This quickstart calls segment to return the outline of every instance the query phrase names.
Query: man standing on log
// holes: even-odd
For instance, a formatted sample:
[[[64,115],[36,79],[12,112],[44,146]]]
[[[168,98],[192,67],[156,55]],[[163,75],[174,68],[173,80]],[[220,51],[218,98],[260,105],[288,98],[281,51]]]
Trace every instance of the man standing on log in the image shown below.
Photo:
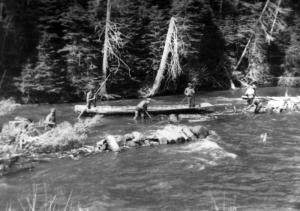
[[[186,97],[188,101],[188,104],[190,108],[195,106],[195,91],[193,87],[192,83],[188,83],[188,87],[184,90],[184,94]]]
[[[146,113],[146,115],[151,119],[151,117],[149,113],[147,111],[148,106],[151,101],[151,98],[149,98],[142,100],[137,106],[135,111],[135,115],[133,119],[136,120],[138,117],[139,115],[143,121],[144,118]]]
[[[86,104],[88,109],[92,108],[91,107],[92,102],[95,108],[96,106],[96,98],[95,93],[92,92],[94,92],[92,88],[91,88],[87,94],[86,97]]]

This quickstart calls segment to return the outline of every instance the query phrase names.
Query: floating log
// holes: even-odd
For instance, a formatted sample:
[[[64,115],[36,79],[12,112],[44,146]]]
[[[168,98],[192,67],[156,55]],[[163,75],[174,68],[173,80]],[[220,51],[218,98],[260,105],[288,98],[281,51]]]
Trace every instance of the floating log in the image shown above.
[[[229,104],[221,104],[213,105],[206,103],[205,103],[192,108],[188,107],[188,105],[173,105],[153,106],[149,106],[147,112],[154,115],[161,114],[206,114],[214,112],[214,108],[222,107],[225,108],[223,107]],[[75,105],[74,109],[76,113],[77,112],[80,113],[84,112],[85,114],[83,115],[94,115],[98,114],[103,115],[134,115],[136,108],[136,106],[99,106],[93,107],[89,109],[84,105]]]

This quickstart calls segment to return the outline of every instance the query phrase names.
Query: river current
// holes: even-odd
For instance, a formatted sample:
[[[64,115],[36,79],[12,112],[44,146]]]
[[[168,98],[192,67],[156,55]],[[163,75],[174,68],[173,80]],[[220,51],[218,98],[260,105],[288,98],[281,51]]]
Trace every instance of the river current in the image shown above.
[[[257,115],[219,111],[214,115],[201,121],[184,119],[183,124],[190,125],[203,125],[214,131],[221,137],[217,140],[213,140],[218,146],[212,150],[200,143],[194,143],[132,149],[119,153],[103,153],[75,160],[67,159],[55,159],[48,162],[37,164],[33,170],[6,176],[0,178],[0,210],[5,209],[10,204],[17,209],[23,210],[18,202],[35,193],[37,201],[56,196],[56,204],[63,206],[70,197],[75,205],[92,210],[292,210],[300,210],[300,113],[270,114]],[[106,134],[124,134],[128,132],[137,131],[145,132],[163,127],[166,123],[155,120],[137,124],[128,117],[104,117],[90,133],[87,142],[93,144]],[[60,105],[25,105],[8,115],[0,117],[1,125],[17,116],[28,117],[36,121],[44,117],[53,106],[57,109],[57,122],[68,121],[73,123],[77,120],[71,104]],[[228,104],[227,110],[232,109],[234,105],[238,110],[246,104],[239,98],[244,90],[235,91],[205,92],[197,94],[196,103],[208,102],[213,104],[218,103]],[[260,88],[257,94],[263,96],[284,96],[285,89],[278,88]],[[154,97],[154,104],[175,104],[183,100],[183,96]],[[135,105],[138,100],[127,100],[107,103],[114,105]],[[300,90],[292,89],[288,93],[295,96],[299,94]],[[267,133],[267,138],[263,140],[261,135]]]

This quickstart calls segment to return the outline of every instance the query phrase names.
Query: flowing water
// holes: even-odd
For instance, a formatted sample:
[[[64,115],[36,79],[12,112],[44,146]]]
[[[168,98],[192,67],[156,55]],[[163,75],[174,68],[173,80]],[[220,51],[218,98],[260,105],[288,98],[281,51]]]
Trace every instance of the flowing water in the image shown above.
[[[80,206],[94,210],[300,210],[300,113],[263,115],[243,114],[239,113],[220,114],[206,121],[189,123],[186,118],[184,124],[203,125],[216,132],[220,135],[220,140],[214,140],[219,146],[210,145],[206,146],[201,143],[195,143],[133,149],[120,153],[104,153],[83,158],[77,161],[66,159],[56,159],[46,163],[40,163],[31,171],[26,171],[0,178],[0,211],[6,208],[9,203],[21,210],[19,201],[25,199],[35,190],[38,199],[56,196],[56,203],[65,204],[70,195],[74,203],[80,203]],[[157,121],[136,124],[128,117],[114,117],[102,119],[89,135],[88,143],[94,143],[106,134],[122,134],[136,130],[144,132],[163,127],[165,123]],[[76,122],[76,114],[72,112],[73,104],[57,105],[23,106],[10,115],[1,117],[0,125],[17,115],[31,118],[36,121],[45,116],[51,107],[56,107],[57,111],[58,121]],[[243,90],[201,93],[197,96],[197,103],[203,102],[218,103],[229,103],[239,108],[245,103],[238,99]],[[183,96],[171,96],[155,98],[154,104],[174,104],[182,100]],[[283,96],[285,90],[278,88],[266,88],[257,90],[259,95],[272,95]],[[114,102],[111,104],[137,104],[136,100]],[[297,95],[300,91],[295,89],[290,91],[290,95]],[[227,107],[232,110],[232,105]]]

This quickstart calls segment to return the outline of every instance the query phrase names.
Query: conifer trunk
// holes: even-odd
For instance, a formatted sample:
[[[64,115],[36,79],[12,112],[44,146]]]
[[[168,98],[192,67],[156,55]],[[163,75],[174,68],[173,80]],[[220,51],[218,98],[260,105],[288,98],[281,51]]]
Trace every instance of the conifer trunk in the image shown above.
[[[102,82],[100,94],[103,95],[107,94],[107,89],[106,84],[107,80],[106,80],[108,73],[108,51],[109,45],[109,28],[111,12],[111,0],[107,0],[107,5],[106,20],[105,33],[105,37],[103,51],[103,59],[102,66],[103,80]]]
[[[170,52],[170,48],[172,39],[172,36],[174,32],[175,23],[175,19],[173,16],[170,21],[166,39],[163,53],[159,68],[153,85],[149,92],[148,96],[152,96],[156,94],[157,93],[163,79],[167,63],[168,56]]]
[[[0,51],[0,67],[3,71],[4,67],[3,61],[4,59],[4,53],[6,42],[6,40],[8,35],[8,31],[9,31],[12,18],[13,17],[11,17],[7,19],[7,23],[5,24],[7,24],[4,35],[2,43],[2,47]],[[0,85],[0,89],[1,88],[4,81],[5,77],[7,73],[7,69],[5,69],[1,77]]]

